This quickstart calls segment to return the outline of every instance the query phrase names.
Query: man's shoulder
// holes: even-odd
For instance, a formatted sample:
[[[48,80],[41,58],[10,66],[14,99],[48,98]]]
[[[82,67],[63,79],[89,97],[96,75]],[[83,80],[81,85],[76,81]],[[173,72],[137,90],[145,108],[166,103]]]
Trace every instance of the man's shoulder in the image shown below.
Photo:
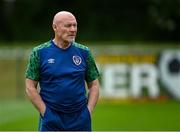
[[[32,51],[38,51],[42,49],[50,47],[51,43],[51,41],[47,41],[47,42],[40,44],[32,49],[34,50]]]
[[[86,46],[82,44],[75,42],[73,42],[73,44],[74,46],[83,50],[89,51],[89,48]]]

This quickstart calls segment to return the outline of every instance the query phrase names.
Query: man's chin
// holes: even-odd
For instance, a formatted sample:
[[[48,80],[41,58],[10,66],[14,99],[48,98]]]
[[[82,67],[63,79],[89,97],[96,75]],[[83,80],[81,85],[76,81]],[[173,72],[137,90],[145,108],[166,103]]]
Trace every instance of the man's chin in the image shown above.
[[[75,39],[69,39],[68,42],[71,43],[75,41]]]

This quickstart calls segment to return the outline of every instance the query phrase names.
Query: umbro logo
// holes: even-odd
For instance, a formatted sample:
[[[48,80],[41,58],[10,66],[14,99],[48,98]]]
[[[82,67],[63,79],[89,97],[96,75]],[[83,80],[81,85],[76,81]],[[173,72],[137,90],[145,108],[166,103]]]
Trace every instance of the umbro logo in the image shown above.
[[[49,60],[48,58],[48,63],[51,64],[55,63],[55,59],[51,58]]]

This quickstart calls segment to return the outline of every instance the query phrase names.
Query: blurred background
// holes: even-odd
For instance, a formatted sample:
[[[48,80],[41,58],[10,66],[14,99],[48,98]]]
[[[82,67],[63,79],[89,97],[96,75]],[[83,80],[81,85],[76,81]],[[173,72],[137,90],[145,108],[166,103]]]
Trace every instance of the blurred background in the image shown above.
[[[93,130],[100,131],[148,131],[161,131],[180,130],[180,98],[180,18],[180,0],[97,0],[87,0],[89,1],[80,0],[0,0],[0,80],[0,130],[3,131],[21,130],[36,131],[38,127],[39,114],[27,99],[25,92],[24,76],[29,54],[32,48],[53,38],[53,31],[51,26],[53,17],[57,12],[65,10],[71,12],[76,16],[78,23],[78,33],[76,41],[89,46],[95,57],[101,76],[100,75],[101,90],[100,99],[92,116],[93,125]]]

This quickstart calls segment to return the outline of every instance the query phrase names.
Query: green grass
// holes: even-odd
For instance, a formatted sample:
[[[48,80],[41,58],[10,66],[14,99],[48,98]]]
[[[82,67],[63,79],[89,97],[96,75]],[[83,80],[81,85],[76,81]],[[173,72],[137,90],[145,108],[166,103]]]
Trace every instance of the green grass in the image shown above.
[[[38,114],[31,104],[29,102],[25,101],[4,101],[6,102],[1,102],[0,105],[1,106],[0,113],[1,120],[0,121],[0,130],[6,130],[10,131],[15,130],[37,130],[38,126]]]
[[[169,102],[163,103],[148,102],[144,103],[140,103],[120,104],[115,104],[107,103],[98,105],[96,110],[94,113],[93,118],[94,116],[93,124],[94,130],[123,130],[134,131],[132,130],[140,131],[155,130],[157,131],[180,130],[180,124],[179,126],[180,118],[180,107],[179,102]]]
[[[171,101],[166,102],[158,103],[157,102],[135,103],[115,103],[107,102],[98,104],[93,114],[92,119],[93,125],[93,130],[109,131],[113,130],[124,131],[132,131],[134,130],[139,131],[143,131],[150,130],[159,131],[180,130],[180,124],[179,126],[180,118],[180,107],[179,102]],[[15,130],[17,131],[24,130],[32,131],[37,130],[38,126],[38,118],[39,120],[38,114],[34,107],[33,107],[29,101],[0,101],[0,130],[3,131],[10,131]]]

